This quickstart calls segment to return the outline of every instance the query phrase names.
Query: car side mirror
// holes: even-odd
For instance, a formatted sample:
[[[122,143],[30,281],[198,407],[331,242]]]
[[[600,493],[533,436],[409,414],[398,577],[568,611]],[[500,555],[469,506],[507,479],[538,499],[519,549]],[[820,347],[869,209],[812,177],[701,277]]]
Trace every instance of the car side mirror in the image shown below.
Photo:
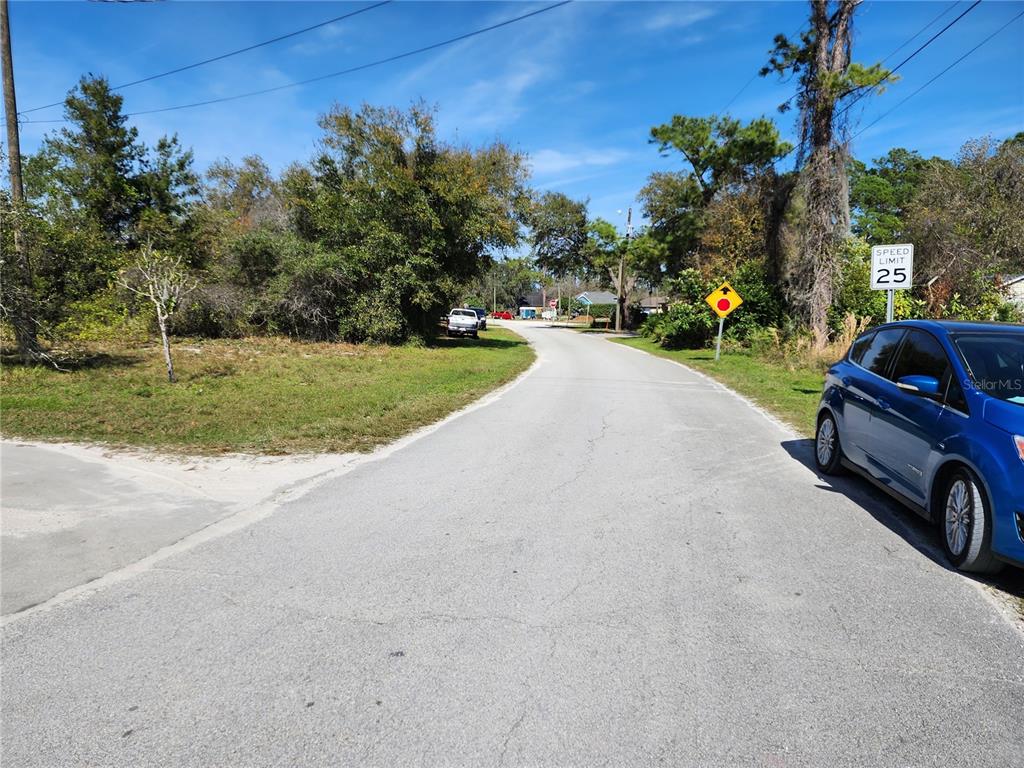
[[[923,375],[907,375],[899,378],[896,383],[901,390],[917,395],[934,399],[939,399],[940,381],[934,377]]]

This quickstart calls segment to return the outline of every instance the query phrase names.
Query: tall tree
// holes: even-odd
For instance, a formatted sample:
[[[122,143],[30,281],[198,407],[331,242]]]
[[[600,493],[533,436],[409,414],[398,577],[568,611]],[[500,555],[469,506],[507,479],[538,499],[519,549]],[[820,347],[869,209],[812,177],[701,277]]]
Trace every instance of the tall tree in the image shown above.
[[[790,283],[790,300],[814,332],[818,344],[825,344],[828,332],[827,319],[837,279],[842,241],[849,235],[850,215],[846,170],[848,157],[845,129],[850,102],[880,88],[891,76],[879,63],[867,67],[851,61],[853,15],[861,0],[811,0],[810,27],[796,43],[779,34],[767,65],[760,74],[798,75],[800,85],[796,100],[799,111],[800,142],[797,155],[804,206],[799,260]]]
[[[654,173],[639,194],[644,213],[651,222],[651,235],[664,245],[668,276],[694,264],[707,209],[719,193],[738,190],[771,171],[774,163],[791,151],[792,146],[781,140],[776,126],[768,118],[758,118],[746,124],[727,116],[693,117],[674,115],[670,123],[651,128],[651,142],[657,144],[662,154],[680,153],[689,170]]]
[[[31,162],[43,188],[37,191],[68,212],[79,211],[86,223],[94,225],[113,243],[125,242],[143,204],[143,194],[135,180],[141,173],[146,150],[138,136],[137,129],[128,125],[128,118],[122,112],[123,98],[112,91],[106,78],[83,77],[65,101],[65,118],[70,125],[44,139],[40,152]]]
[[[44,138],[40,151],[27,159],[25,170],[26,193],[40,215],[33,244],[42,316],[51,323],[60,323],[71,305],[109,291],[115,277],[140,242],[152,240],[155,245],[190,260],[194,245],[190,231],[191,206],[198,191],[198,179],[192,168],[192,153],[181,146],[176,136],[160,138],[152,149],[146,148],[122,111],[122,100],[103,78],[83,77],[65,99],[66,126]]]

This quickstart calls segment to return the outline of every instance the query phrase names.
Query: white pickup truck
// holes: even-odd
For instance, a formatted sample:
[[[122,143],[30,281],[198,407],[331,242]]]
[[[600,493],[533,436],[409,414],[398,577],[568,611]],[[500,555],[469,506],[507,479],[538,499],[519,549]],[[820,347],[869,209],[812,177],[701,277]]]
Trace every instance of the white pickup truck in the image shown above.
[[[464,335],[470,335],[474,338],[478,338],[478,334],[479,320],[477,314],[471,309],[453,308],[449,313],[447,320],[447,336]]]

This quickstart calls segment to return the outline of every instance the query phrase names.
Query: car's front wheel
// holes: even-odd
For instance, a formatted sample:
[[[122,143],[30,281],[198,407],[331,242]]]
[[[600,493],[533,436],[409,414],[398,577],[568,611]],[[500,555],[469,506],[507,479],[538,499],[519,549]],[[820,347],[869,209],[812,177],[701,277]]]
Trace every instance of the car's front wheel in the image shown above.
[[[815,461],[818,471],[827,475],[842,474],[842,453],[838,429],[834,418],[831,413],[826,413],[820,417],[817,428],[815,440]]]
[[[939,519],[943,546],[949,559],[958,569],[978,573],[994,573],[1002,569],[1002,563],[993,556],[990,547],[991,535],[990,524],[991,517],[987,502],[977,477],[968,468],[959,468],[951,475],[946,484]]]

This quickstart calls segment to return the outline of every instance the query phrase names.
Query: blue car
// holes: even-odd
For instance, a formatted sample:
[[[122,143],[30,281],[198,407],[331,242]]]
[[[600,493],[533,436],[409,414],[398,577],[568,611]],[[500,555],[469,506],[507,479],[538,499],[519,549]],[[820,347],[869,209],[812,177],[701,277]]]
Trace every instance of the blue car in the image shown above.
[[[1024,567],[1024,325],[935,321],[908,321],[881,325],[856,338],[845,357],[828,369],[817,418],[815,460],[820,473],[837,474],[847,468],[861,475],[936,524],[948,559],[960,570],[992,574],[1007,562]]]

